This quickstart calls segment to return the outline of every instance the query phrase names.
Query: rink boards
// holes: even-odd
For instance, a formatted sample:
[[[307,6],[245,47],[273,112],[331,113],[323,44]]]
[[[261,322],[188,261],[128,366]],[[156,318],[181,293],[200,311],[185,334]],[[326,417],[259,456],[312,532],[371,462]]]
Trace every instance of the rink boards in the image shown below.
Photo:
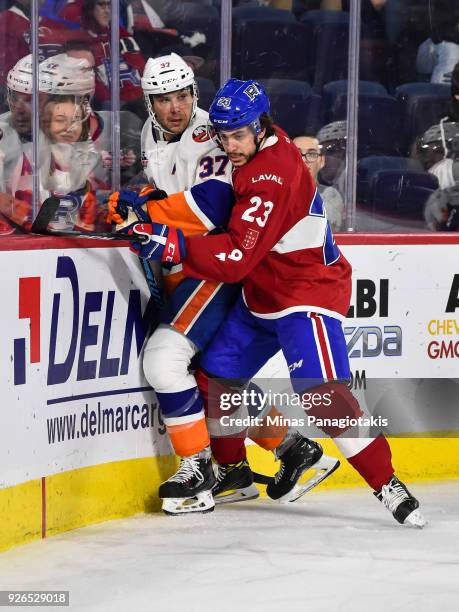
[[[90,523],[158,508],[157,487],[176,467],[154,395],[141,373],[141,350],[146,333],[147,288],[137,259],[122,244],[45,238],[30,239],[10,238],[0,243],[3,277],[1,369],[4,400],[0,418],[0,512],[4,519],[0,532],[0,549]],[[406,480],[456,477],[459,469],[459,443],[450,433],[455,416],[456,386],[459,375],[459,238],[452,236],[341,236],[337,240],[354,269],[352,308],[344,324],[355,379],[386,379],[402,385],[397,408],[404,416],[391,443],[398,473]],[[435,420],[415,414],[420,393],[438,398],[440,404],[449,408]],[[254,469],[267,473],[275,471],[274,462],[264,451],[250,446],[249,453]],[[327,486],[357,485],[359,477],[344,464],[327,482]],[[288,377],[282,358],[275,357],[262,372],[264,377]],[[339,454],[332,442],[324,441],[326,453]],[[449,391],[442,399],[443,388]]]

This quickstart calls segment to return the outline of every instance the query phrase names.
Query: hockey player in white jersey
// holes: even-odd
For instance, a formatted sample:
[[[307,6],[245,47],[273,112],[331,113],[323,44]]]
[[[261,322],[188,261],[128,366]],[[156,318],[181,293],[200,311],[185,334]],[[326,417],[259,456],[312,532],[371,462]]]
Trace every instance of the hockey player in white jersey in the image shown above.
[[[181,466],[173,477],[161,485],[159,492],[165,513],[200,512],[212,511],[214,507],[212,492],[215,481],[211,460],[210,444],[202,402],[195,378],[189,371],[190,360],[208,343],[229,306],[239,294],[238,286],[184,280],[180,266],[166,266],[163,270],[164,287],[169,299],[161,323],[145,346],[143,366],[146,378],[156,392],[175,453],[182,458]],[[108,217],[117,222],[123,221],[117,215],[122,205],[130,203],[130,195],[137,203],[168,193],[186,192],[148,205],[155,205],[155,216],[167,201],[171,208],[162,212],[169,218],[176,214],[180,219],[187,218],[190,233],[205,233],[227,222],[233,198],[228,159],[209,137],[207,129],[208,113],[197,107],[198,93],[193,71],[178,54],[148,59],[141,82],[149,116],[143,127],[141,137],[142,161],[149,185],[164,191],[142,194],[137,198],[125,190],[110,197],[111,213]],[[203,206],[196,203],[191,187],[205,183],[209,186],[209,196]],[[183,487],[193,489],[193,501],[189,503],[190,494],[183,491]],[[137,218],[130,212],[126,225]],[[252,495],[258,494],[250,481],[245,488],[253,486]],[[196,478],[200,484],[196,490]]]
[[[198,93],[193,71],[178,54],[172,53],[168,56],[148,59],[141,81],[149,117],[143,127],[141,137],[142,161],[149,181],[168,193],[180,192],[206,180],[218,180],[229,183],[230,165],[228,159],[210,138],[207,131],[208,113],[197,106]]]
[[[173,447],[182,460],[179,471],[159,488],[165,513],[206,512],[213,510],[215,501],[237,501],[258,496],[251,471],[246,461],[219,467],[219,477],[216,483],[212,467],[208,433],[202,400],[195,377],[188,371],[192,358],[209,343],[240,292],[239,286],[183,278],[180,266],[169,267],[164,278],[169,300],[161,323],[146,345],[143,364],[145,376],[156,392]],[[158,194],[136,195],[125,191],[113,195],[110,200],[110,219],[123,225],[119,211],[123,205],[131,209],[146,204],[149,214],[155,221],[180,225],[187,235],[202,234],[226,225],[231,211],[233,199],[228,158],[209,136],[207,128],[208,114],[197,107],[197,90],[192,71],[176,53],[171,55],[148,60],[142,80],[149,117],[142,130],[142,155],[150,184],[173,194],[166,199],[153,200]],[[289,430],[285,427],[269,438],[252,438],[266,450],[275,450],[285,439]],[[318,445],[310,448],[310,465],[317,462],[322,452]],[[135,215],[129,214],[125,224],[135,221]]]

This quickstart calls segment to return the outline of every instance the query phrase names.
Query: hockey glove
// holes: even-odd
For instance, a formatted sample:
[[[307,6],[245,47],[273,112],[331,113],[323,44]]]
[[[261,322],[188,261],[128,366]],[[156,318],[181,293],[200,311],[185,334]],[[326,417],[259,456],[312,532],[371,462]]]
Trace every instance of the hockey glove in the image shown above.
[[[165,263],[179,264],[186,256],[185,239],[182,230],[158,223],[146,224],[136,223],[128,232],[149,237],[148,242],[139,243],[133,242],[130,248],[135,253],[142,259],[155,260]]]
[[[154,189],[153,187],[147,186],[138,193],[127,189],[112,193],[109,197],[108,204],[108,210],[107,223],[113,222],[118,225],[123,223],[128,219],[130,212],[136,213],[136,219],[148,220],[148,213],[141,207],[151,200],[160,200],[167,197],[167,193],[163,190]]]

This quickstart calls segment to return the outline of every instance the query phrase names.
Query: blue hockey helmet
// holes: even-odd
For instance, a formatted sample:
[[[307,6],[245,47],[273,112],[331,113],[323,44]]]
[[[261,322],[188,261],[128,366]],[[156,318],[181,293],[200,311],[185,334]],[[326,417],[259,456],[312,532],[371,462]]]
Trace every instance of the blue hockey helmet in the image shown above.
[[[259,119],[262,114],[270,112],[270,106],[268,97],[262,85],[256,81],[252,80],[244,81],[236,79],[230,79],[226,83],[217,93],[209,109],[209,117],[212,127],[216,130],[233,130],[241,127],[248,126],[252,127],[258,135],[261,131],[261,127]]]

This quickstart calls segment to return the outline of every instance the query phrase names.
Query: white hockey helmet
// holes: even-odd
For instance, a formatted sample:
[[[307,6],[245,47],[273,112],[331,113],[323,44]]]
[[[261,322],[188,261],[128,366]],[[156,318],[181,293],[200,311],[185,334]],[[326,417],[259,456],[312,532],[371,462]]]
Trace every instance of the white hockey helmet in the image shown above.
[[[63,53],[51,57],[39,64],[39,91],[53,95],[65,95],[86,96],[90,97],[94,94],[95,88],[95,75],[93,67],[87,59],[73,57]]]
[[[63,53],[50,57],[39,64],[39,91],[50,96],[73,96],[76,105],[80,107],[82,111],[82,118],[77,118],[77,110],[75,110],[75,123],[85,122],[89,117],[92,111],[90,101],[95,91],[95,75],[94,68],[87,59],[73,57]]]
[[[175,53],[155,58],[149,58],[146,64],[141,81],[141,85],[143,90],[146,106],[149,114],[155,127],[161,131],[168,132],[158,121],[154,112],[150,96],[170,93],[188,87],[192,87],[193,103],[192,112],[190,121],[194,118],[196,111],[198,96],[198,92],[193,70],[180,56]]]
[[[7,78],[7,90],[26,94],[32,94],[32,55],[29,54],[18,61],[8,73]]]

